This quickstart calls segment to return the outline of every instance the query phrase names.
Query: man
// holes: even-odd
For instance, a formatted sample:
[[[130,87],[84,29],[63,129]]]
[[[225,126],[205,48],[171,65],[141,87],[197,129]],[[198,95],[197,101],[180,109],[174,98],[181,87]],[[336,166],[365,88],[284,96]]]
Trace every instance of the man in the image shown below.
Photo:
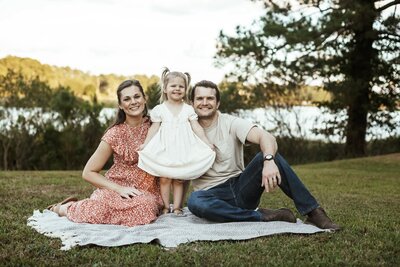
[[[277,153],[277,145],[275,139],[272,135],[253,124],[243,119],[219,112],[218,108],[220,104],[220,94],[217,85],[209,81],[201,81],[194,86],[189,97],[196,113],[200,124],[204,129],[209,141],[215,145],[216,159],[211,169],[200,178],[193,180],[194,191],[188,198],[188,209],[196,216],[219,222],[246,221],[279,221],[296,222],[296,218],[291,210],[282,208],[277,210],[257,208],[263,191],[269,192],[279,186],[284,193],[291,198],[300,214],[307,216],[306,222],[313,224],[322,229],[328,229],[339,230],[340,228],[337,224],[333,223],[282,156]],[[243,146],[245,142],[259,144],[261,150],[244,169]]]

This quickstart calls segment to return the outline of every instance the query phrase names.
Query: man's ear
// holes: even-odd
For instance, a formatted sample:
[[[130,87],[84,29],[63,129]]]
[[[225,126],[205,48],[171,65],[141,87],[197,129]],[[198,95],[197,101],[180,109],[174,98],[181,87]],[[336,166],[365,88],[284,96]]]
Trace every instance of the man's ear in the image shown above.
[[[217,102],[216,108],[219,109],[220,103],[221,102]]]

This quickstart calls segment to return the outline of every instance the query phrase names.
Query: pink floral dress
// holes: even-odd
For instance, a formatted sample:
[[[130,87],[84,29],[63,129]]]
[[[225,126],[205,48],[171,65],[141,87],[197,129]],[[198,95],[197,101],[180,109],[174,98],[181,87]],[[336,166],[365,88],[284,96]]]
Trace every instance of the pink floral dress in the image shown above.
[[[74,222],[100,224],[112,224],[130,226],[148,224],[156,219],[162,203],[159,191],[159,186],[155,177],[138,168],[138,155],[137,150],[140,144],[144,142],[150,123],[148,119],[138,127],[132,127],[126,124],[120,124],[113,127],[108,130],[101,140],[109,144],[114,152],[114,165],[106,172],[105,177],[120,185],[134,187],[143,192],[144,194],[127,199],[122,198],[118,193],[108,189],[96,189],[89,198],[74,203],[67,209],[67,218]]]

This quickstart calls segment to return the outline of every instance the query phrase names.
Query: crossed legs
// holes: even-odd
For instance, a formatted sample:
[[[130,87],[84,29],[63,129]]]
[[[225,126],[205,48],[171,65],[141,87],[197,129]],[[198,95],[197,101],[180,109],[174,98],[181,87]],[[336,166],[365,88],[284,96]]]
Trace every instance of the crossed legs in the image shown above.
[[[188,206],[191,212],[196,215],[214,221],[224,222],[233,221],[262,221],[264,214],[260,211],[255,211],[259,204],[261,196],[265,189],[261,185],[262,178],[263,158],[262,153],[258,153],[239,176],[231,178],[224,183],[207,190],[200,190],[192,193],[189,198],[188,202]],[[296,207],[299,212],[304,215],[317,208],[319,205],[315,199],[307,189],[282,156],[277,153],[275,160],[280,172],[282,180],[280,187],[283,192],[294,201]]]

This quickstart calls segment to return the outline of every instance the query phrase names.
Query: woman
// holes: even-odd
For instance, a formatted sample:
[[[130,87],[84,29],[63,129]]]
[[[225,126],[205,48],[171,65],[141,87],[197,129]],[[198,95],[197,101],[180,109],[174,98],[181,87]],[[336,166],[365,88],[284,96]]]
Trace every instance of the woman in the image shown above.
[[[150,223],[156,219],[162,204],[159,187],[155,178],[137,167],[139,147],[145,140],[150,123],[147,113],[146,101],[143,89],[139,82],[135,80],[128,80],[119,85],[117,92],[119,107],[117,118],[114,124],[108,128],[96,150],[87,163],[83,171],[82,177],[97,188],[88,199],[77,201],[77,198],[70,197],[61,202],[47,208],[61,216],[66,216],[69,220],[80,223],[113,224],[131,226]],[[114,153],[114,164],[103,177],[100,172],[109,158]]]

